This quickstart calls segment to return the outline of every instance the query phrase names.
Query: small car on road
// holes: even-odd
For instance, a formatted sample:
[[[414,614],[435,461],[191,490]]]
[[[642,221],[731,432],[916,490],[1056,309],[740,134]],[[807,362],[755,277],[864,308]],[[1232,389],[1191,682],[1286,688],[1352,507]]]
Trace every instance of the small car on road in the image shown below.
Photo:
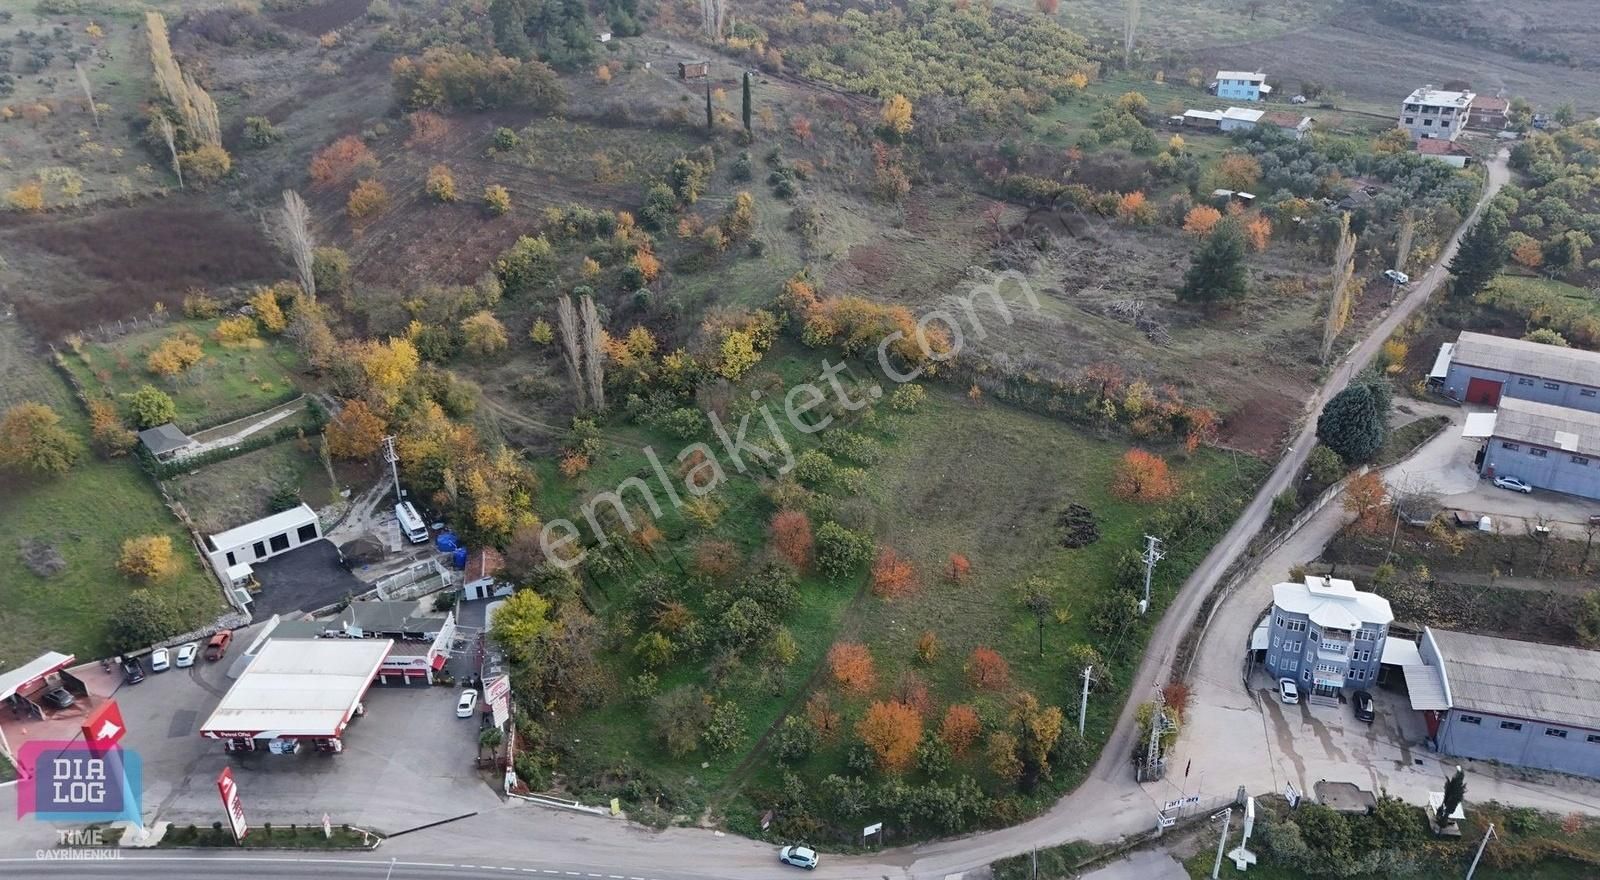
[[[1287,678],[1281,678],[1278,682],[1278,690],[1281,701],[1285,704],[1295,705],[1299,703],[1299,695],[1298,688],[1294,680]]]
[[[456,717],[461,718],[468,718],[472,717],[476,708],[478,699],[478,692],[474,689],[464,689],[461,694],[456,707]]]
[[[1372,696],[1369,691],[1359,690],[1353,694],[1352,703],[1354,713],[1357,720],[1371,724],[1375,719],[1375,710]]]
[[[150,668],[153,673],[163,672],[169,669],[171,665],[171,656],[169,650],[163,647],[155,649],[150,656]]]
[[[1524,494],[1531,494],[1533,490],[1532,486],[1519,478],[1512,476],[1498,476],[1493,479],[1493,485],[1500,488],[1523,493]]]
[[[817,853],[813,849],[803,846],[786,846],[779,850],[779,858],[780,862],[809,870],[816,868],[818,863]]]
[[[205,658],[209,661],[216,661],[221,659],[226,653],[233,637],[233,630],[222,630],[212,635],[205,650]]]
[[[179,647],[176,652],[175,659],[175,666],[179,668],[188,668],[193,666],[199,651],[199,646],[197,642],[190,642]]]

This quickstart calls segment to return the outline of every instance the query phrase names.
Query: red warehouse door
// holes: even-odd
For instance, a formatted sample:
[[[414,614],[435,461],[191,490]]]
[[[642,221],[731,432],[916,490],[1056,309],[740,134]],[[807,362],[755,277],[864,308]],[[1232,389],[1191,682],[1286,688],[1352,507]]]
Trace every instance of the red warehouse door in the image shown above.
[[[1497,406],[1502,393],[1503,383],[1481,378],[1470,378],[1466,393],[1466,402],[1491,406]]]

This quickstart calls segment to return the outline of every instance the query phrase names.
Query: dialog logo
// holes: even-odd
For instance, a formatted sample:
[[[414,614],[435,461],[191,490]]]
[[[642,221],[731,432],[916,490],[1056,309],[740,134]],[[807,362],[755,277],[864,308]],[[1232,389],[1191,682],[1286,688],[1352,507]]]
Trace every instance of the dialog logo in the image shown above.
[[[136,821],[140,820],[141,762],[137,753],[118,748],[104,750],[73,741],[35,741],[24,744],[19,753],[20,764],[33,767],[33,777],[19,783],[18,818],[33,814],[41,821],[108,822],[121,820]]]

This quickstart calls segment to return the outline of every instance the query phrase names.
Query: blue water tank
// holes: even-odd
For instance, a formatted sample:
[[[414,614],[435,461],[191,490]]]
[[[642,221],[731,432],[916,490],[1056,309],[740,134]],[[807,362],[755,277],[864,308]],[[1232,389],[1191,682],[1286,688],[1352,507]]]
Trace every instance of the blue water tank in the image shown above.
[[[468,556],[468,550],[464,547],[457,547],[454,551],[452,557],[452,563],[454,568],[458,570],[464,570],[467,564]]]
[[[451,552],[457,549],[458,545],[458,539],[452,532],[443,532],[438,535],[436,539],[436,547],[439,552]]]

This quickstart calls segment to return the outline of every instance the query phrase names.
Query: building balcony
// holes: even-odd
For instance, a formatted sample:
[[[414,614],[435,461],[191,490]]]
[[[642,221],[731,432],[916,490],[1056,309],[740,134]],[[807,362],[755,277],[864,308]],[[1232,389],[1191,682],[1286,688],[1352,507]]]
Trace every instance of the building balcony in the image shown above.
[[[1331,655],[1340,660],[1344,659],[1350,654],[1351,644],[1349,640],[1331,639],[1324,637],[1319,643],[1318,651],[1320,655]]]

